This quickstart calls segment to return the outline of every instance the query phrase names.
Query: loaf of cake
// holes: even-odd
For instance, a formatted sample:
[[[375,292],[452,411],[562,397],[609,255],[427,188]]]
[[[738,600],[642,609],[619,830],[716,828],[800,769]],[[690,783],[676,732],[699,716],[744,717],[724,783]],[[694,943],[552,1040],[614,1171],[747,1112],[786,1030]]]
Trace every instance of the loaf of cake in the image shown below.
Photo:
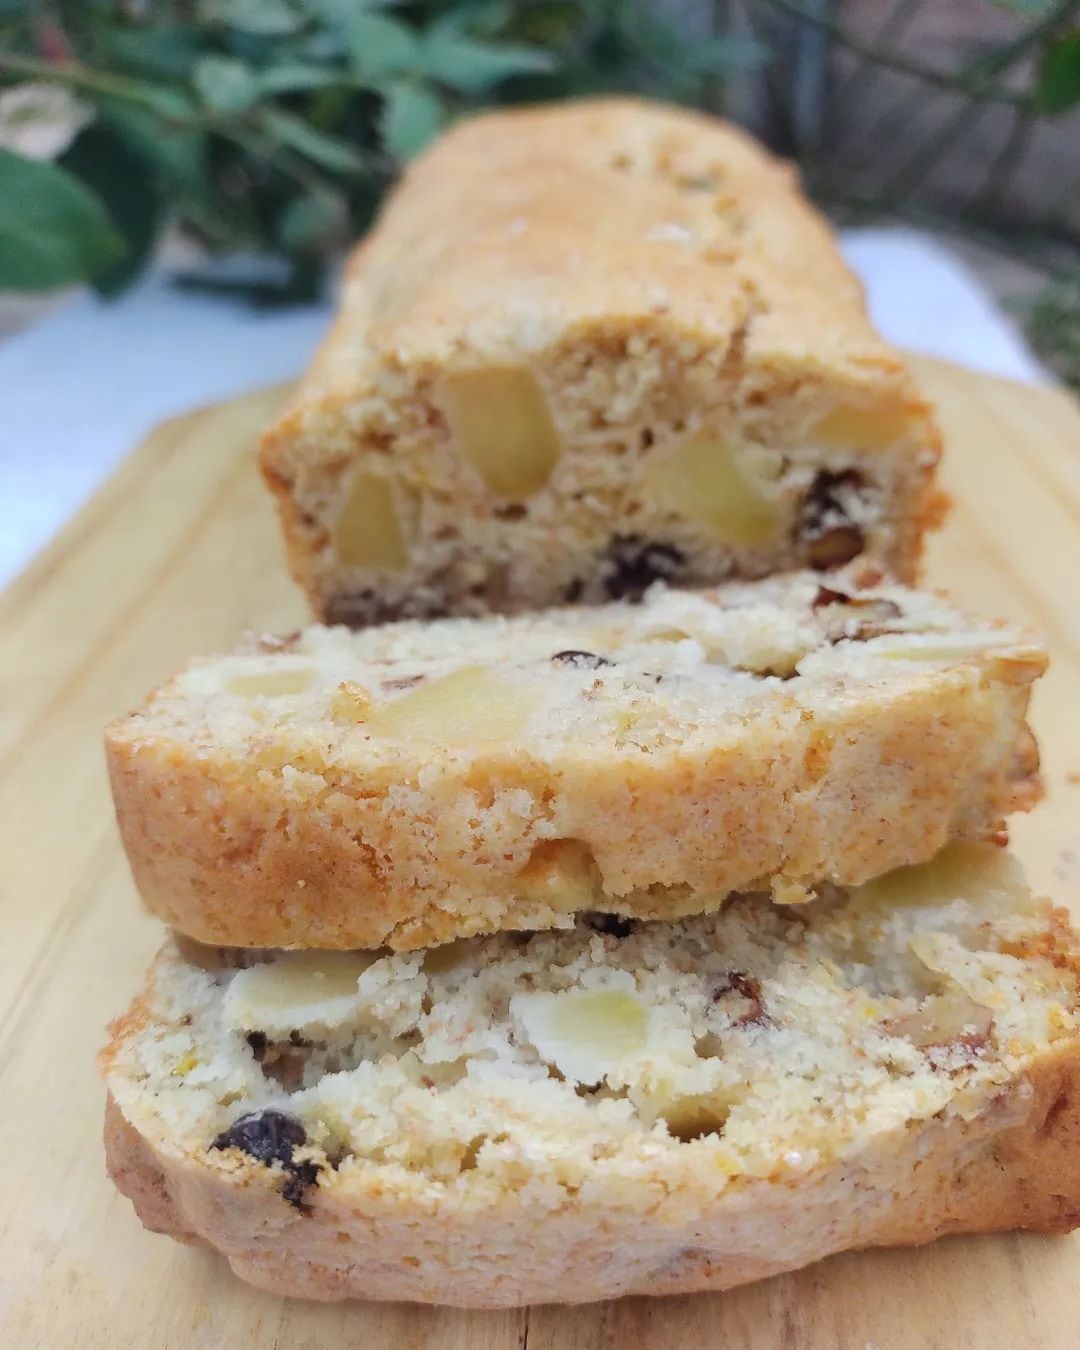
[[[1060,912],[1030,897],[1015,862],[993,845],[953,844],[935,861],[795,909],[740,895],[722,913],[657,925],[593,914],[570,932],[476,938],[417,954],[237,952],[168,942],[102,1059],[111,1100],[106,1138],[110,1173],[150,1229],[217,1247],[241,1277],[278,1294],[327,1299],[352,1297],[495,1306],[725,1288],[860,1246],[923,1243],[942,1234],[1022,1227],[1060,1233],[1080,1223],[1080,945]]]
[[[107,732],[108,762],[122,837],[144,900],[170,926],[202,942],[253,947],[414,948],[491,930],[570,927],[579,911],[602,910],[640,918],[670,918],[717,909],[730,891],[763,885],[787,903],[807,899],[819,883],[856,884],[898,865],[925,860],[951,838],[1001,838],[1005,814],[1029,806],[1038,795],[1037,755],[1024,718],[1031,683],[1046,663],[1043,648],[1018,629],[972,622],[938,597],[885,582],[863,563],[826,577],[806,572],[697,593],[655,588],[640,602],[572,607],[525,616],[402,622],[363,630],[313,627],[283,638],[255,638],[236,653],[195,662]]]
[[[399,618],[500,612],[635,596],[657,579],[689,587],[871,557],[903,580],[913,580],[924,530],[939,509],[932,478],[939,434],[901,359],[872,331],[860,291],[824,221],[802,197],[792,172],[736,129],[700,113],[620,99],[490,113],[455,127],[411,168],[347,268],[337,320],[294,398],[264,441],[261,465],[279,504],[291,568],[321,619],[357,625]]]

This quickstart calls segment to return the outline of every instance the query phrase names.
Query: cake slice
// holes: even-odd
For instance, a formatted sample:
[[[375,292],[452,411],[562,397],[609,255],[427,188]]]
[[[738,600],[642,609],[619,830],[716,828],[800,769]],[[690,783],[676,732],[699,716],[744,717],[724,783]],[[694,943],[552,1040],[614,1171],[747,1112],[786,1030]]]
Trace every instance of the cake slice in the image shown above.
[[[456,126],[411,168],[347,268],[337,321],[293,399],[265,439],[261,464],[280,509],[291,567],[320,618],[357,625],[397,618],[501,612],[633,596],[657,578],[688,586],[871,557],[913,580],[924,531],[939,509],[932,478],[940,435],[902,360],[870,327],[859,284],[843,261],[827,224],[802,196],[792,173],[739,130],[700,113],[620,98],[490,113]]]
[[[895,866],[927,859],[951,837],[999,838],[1006,813],[1029,805],[1039,791],[1034,743],[1024,721],[1030,684],[1046,663],[1043,649],[1017,629],[971,622],[939,599],[849,571],[822,580],[810,572],[696,594],[656,589],[642,603],[570,608],[528,616],[398,623],[361,632],[317,627],[193,664],[107,732],[108,760],[121,831],[141,895],[170,926],[200,941],[229,945],[415,948],[487,930],[569,927],[580,910],[602,910],[645,918],[670,918],[717,908],[729,892],[763,884],[787,901],[806,899],[818,882],[858,883]]]
[[[278,1294],[328,1299],[352,1297],[496,1306],[726,1288],[857,1247],[924,1243],[942,1234],[1021,1228],[1060,1233],[1080,1223],[1080,947],[1062,912],[1031,898],[1016,864],[994,845],[954,844],[934,861],[795,909],[743,894],[720,913],[650,926],[595,914],[570,932],[480,937],[422,953],[256,953],[166,944],[133,1008],[116,1023],[102,1062],[110,1096],[107,1144],[110,1173],[150,1229],[216,1246],[242,1278]]]

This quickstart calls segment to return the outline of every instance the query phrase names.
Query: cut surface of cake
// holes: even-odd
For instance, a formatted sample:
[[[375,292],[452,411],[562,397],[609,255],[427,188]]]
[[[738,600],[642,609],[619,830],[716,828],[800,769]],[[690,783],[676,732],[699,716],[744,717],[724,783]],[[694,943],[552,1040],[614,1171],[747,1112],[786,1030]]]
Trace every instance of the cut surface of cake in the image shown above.
[[[578,912],[603,909],[641,918],[671,918],[717,908],[731,891],[765,885],[784,901],[806,899],[820,882],[854,883],[930,856],[952,837],[999,838],[1006,813],[1030,805],[1038,793],[1037,755],[1024,719],[1031,683],[1046,663],[1043,648],[1018,629],[969,620],[939,598],[884,582],[857,567],[823,579],[810,572],[693,594],[654,588],[641,604],[576,607],[519,617],[392,624],[359,632],[313,627],[285,638],[254,639],[239,653],[196,661],[107,733],[107,751],[122,836],[143,898],[170,926],[200,941],[248,947],[417,947],[485,931],[570,926]]]
[[[1063,913],[1030,896],[1016,862],[994,845],[956,843],[930,863],[892,873],[857,890],[833,889],[811,906],[778,906],[763,895],[739,895],[720,913],[657,925],[592,914],[571,931],[475,938],[423,952],[252,952],[168,942],[101,1059],[110,1096],[107,1142],[111,1173],[149,1228],[217,1247],[242,1277],[274,1292],[326,1299],[357,1297],[493,1306],[729,1287],[860,1246],[923,1243],[945,1233],[1016,1228],[1063,1232],[1080,1221],[1080,949]]]
[[[321,619],[357,625],[405,617],[504,612],[636,595],[656,579],[689,586],[874,557],[902,579],[913,580],[924,531],[941,506],[932,481],[940,435],[901,358],[877,336],[866,317],[860,285],[844,263],[828,226],[800,192],[791,172],[736,128],[687,110],[621,99],[489,113],[455,127],[410,168],[346,271],[337,320],[295,396],[264,442],[261,465],[279,505],[291,567]]]

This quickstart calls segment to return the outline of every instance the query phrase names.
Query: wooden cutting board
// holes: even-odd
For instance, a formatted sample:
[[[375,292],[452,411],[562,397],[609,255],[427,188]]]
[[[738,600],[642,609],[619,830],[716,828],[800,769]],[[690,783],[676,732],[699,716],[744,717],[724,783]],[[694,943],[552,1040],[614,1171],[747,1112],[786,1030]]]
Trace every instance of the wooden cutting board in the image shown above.
[[[921,1250],[850,1255],[726,1295],[627,1301],[581,1308],[475,1313],[386,1305],[312,1306],[255,1293],[233,1278],[219,1257],[145,1233],[105,1179],[100,1140],[101,1090],[92,1061],[108,1019],[125,1007],[162,932],[139,908],[115,834],[100,747],[100,728],[196,651],[228,646],[241,628],[290,629],[303,621],[302,602],[285,574],[269,500],[254,471],[254,439],[283,394],[278,388],[185,417],[158,429],[47,551],[0,599],[0,1027],[0,1346],[30,1347],[284,1347],[288,1350],[602,1350],[770,1350],[1023,1347],[1027,1350],[1073,1350],[1080,1345],[1080,1236],[1062,1240],[1027,1235],[947,1240]],[[928,574],[964,604],[1035,625],[1049,637],[1055,666],[1036,692],[1034,720],[1043,745],[1049,800],[1015,825],[1014,839],[1036,885],[1080,909],[1080,413],[1067,394],[1007,384],[927,361],[916,362],[924,387],[939,406],[949,444],[943,477],[958,501],[947,528],[931,545]]]

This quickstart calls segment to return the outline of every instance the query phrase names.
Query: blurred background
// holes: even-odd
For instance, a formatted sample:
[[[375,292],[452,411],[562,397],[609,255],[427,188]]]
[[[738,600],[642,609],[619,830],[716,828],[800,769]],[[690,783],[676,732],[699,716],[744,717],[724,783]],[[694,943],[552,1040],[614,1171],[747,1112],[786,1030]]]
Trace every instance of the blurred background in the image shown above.
[[[26,501],[45,486],[74,503],[112,458],[163,416],[298,371],[325,325],[334,268],[347,244],[364,230],[398,170],[452,120],[479,107],[627,90],[704,107],[738,120],[800,166],[808,190],[841,228],[845,253],[868,287],[872,314],[890,339],[1013,378],[1056,379],[1080,388],[1080,0],[451,0],[447,3],[340,0],[0,0],[0,379],[8,409],[0,419],[1,492],[23,494],[21,558],[45,530]],[[69,402],[37,377],[42,368],[65,372]]]

